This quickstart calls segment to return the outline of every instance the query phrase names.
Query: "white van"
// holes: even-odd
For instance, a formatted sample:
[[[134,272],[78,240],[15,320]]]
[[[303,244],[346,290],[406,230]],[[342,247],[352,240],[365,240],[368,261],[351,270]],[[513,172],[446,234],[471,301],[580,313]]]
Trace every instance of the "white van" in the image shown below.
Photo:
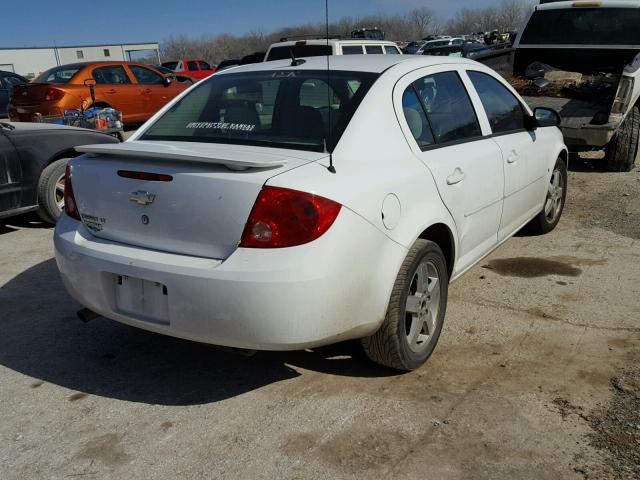
[[[355,39],[329,39],[315,38],[317,39],[297,40],[286,40],[272,44],[269,48],[265,56],[265,61],[280,60],[290,58],[292,54],[296,58],[331,55],[375,54],[386,54],[401,55],[402,53],[396,44],[390,41]]]

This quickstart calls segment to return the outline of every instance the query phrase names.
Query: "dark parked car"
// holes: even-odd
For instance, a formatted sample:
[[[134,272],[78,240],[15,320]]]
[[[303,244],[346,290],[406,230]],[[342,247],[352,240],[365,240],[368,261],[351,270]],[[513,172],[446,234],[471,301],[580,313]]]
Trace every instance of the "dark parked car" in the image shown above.
[[[217,70],[218,72],[226,69],[240,65],[244,65],[263,62],[266,52],[255,52],[238,59],[228,59],[223,61],[218,65]]]
[[[118,143],[117,139],[111,136],[85,129],[36,123],[12,123],[0,122],[0,220],[6,217],[32,211],[36,211],[45,222],[55,223],[61,212],[64,205],[65,170],[68,159],[80,155],[73,149],[78,145]]]
[[[170,78],[182,83],[190,84],[194,84],[195,80],[193,78],[186,76],[177,74],[172,70],[164,66],[160,65],[153,65],[153,67],[161,73]]]
[[[12,72],[4,71],[0,71],[0,117],[7,117],[7,105],[12,94],[13,86],[28,83],[27,79]]]
[[[241,59],[226,59],[218,64],[217,68],[217,72],[219,72],[228,68],[234,67],[240,65]]]
[[[455,45],[437,46],[429,48],[425,48],[422,55],[450,56],[470,58],[474,58],[481,53],[488,52],[490,49],[485,45],[477,43],[464,43],[461,45]]]

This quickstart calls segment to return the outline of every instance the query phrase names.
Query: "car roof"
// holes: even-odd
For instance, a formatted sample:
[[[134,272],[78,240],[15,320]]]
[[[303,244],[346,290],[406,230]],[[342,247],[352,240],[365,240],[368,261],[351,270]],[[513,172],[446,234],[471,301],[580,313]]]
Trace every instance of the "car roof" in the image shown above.
[[[591,7],[604,8],[640,8],[640,1],[636,0],[600,0],[596,2],[588,1],[560,1],[541,4],[535,6],[535,10],[549,10],[568,9],[593,6]]]
[[[280,69],[313,70],[327,70],[327,59],[329,59],[330,70],[381,73],[390,68],[400,64],[404,65],[407,69],[434,66],[442,64],[475,64],[472,60],[456,57],[412,55],[335,55],[333,56],[325,56],[307,57],[302,65],[291,67],[291,59],[272,61],[246,65],[223,71],[219,75],[244,72],[276,70]]]
[[[269,48],[275,48],[281,46],[290,46],[305,43],[303,44],[320,45],[333,44],[359,44],[366,45],[370,44],[375,45],[396,45],[395,42],[385,40],[365,39],[326,39],[319,38],[321,39],[304,39],[283,41],[272,44]]]

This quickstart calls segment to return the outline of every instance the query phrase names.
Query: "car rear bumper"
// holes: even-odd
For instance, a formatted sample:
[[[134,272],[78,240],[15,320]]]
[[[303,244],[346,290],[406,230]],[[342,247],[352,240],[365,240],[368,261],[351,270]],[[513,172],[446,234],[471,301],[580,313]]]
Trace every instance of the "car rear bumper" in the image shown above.
[[[9,104],[7,111],[8,116],[11,121],[18,122],[34,122],[44,117],[57,116],[62,116],[64,112],[64,108],[59,106],[47,106],[39,105],[17,106]]]
[[[369,335],[377,329],[384,317],[389,297],[398,269],[407,251],[347,208],[343,208],[336,222],[324,236],[309,244],[292,248],[263,250],[239,248],[224,261],[164,253],[95,238],[81,223],[63,215],[56,226],[55,239],[56,260],[66,289],[78,302],[105,317],[133,326],[163,334],[201,342],[240,348],[266,350],[291,350],[316,346]],[[138,307],[132,309],[129,301],[123,308],[122,292],[133,280],[138,287],[124,296],[149,297],[144,312]],[[118,283],[124,278],[128,284],[123,287]]]
[[[607,124],[603,125],[590,125],[579,128],[573,128],[562,126],[561,130],[564,136],[564,141],[571,150],[578,150],[582,147],[597,147],[601,148],[607,145],[611,140],[615,134],[619,125],[615,124]]]

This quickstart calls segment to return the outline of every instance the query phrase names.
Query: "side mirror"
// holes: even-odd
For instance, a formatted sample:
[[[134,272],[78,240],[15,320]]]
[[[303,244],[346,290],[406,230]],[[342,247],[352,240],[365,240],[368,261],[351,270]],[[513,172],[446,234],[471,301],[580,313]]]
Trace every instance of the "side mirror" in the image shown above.
[[[561,119],[558,113],[554,110],[550,108],[540,107],[534,108],[534,118],[538,127],[546,127],[559,126],[561,122]]]
[[[165,77],[167,76],[163,77],[163,83],[164,87],[167,87],[171,85],[172,81],[173,80],[169,77]]]

